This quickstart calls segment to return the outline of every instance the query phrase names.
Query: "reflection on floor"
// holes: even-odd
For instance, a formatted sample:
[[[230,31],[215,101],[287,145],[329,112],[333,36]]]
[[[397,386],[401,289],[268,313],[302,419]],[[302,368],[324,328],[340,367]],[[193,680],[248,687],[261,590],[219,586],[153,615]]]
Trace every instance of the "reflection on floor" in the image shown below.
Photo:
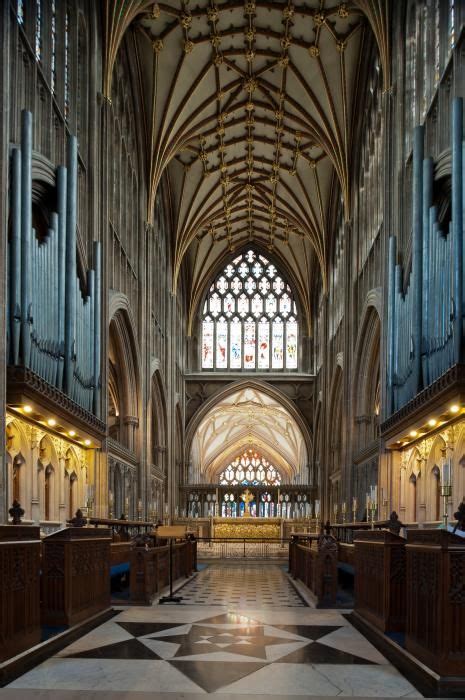
[[[201,601],[187,605],[127,609],[11,684],[10,689],[43,689],[93,691],[128,691],[127,699],[133,695],[129,691],[153,691],[154,697],[189,698],[208,693],[224,699],[249,696],[272,695],[277,698],[295,696],[422,697],[412,685],[337,611],[316,610],[296,602],[287,590],[285,603],[280,603],[279,591],[291,585],[278,566],[260,566],[262,581],[258,580],[257,567],[217,565],[200,573],[196,583],[188,584],[182,591],[195,599],[200,596],[203,581],[210,589],[207,597],[219,592],[221,601],[237,586],[246,603],[261,599],[264,604],[252,610],[234,602],[213,606]],[[264,601],[267,588],[271,596],[271,603]],[[259,594],[253,598],[258,585]]]
[[[284,572],[286,567],[280,565],[266,564],[257,562],[244,564],[239,562],[227,565],[216,563],[212,564],[182,588],[183,603],[202,605],[233,605],[239,609],[254,608],[266,609],[282,606],[302,607],[306,605]],[[266,575],[263,574],[266,566]]]

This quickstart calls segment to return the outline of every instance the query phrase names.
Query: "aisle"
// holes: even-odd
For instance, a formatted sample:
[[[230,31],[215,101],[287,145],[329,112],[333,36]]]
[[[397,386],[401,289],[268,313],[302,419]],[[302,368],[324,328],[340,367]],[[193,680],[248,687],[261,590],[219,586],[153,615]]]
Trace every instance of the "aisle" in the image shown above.
[[[366,697],[422,697],[412,685],[349,623],[346,616],[336,611],[317,610],[306,606],[280,566],[260,563],[244,565],[238,564],[208,566],[183,588],[188,605],[128,608],[10,685],[10,689],[51,689],[55,691],[34,697],[69,699],[63,690],[79,690],[79,695],[70,694],[69,700],[90,698],[132,698],[142,700],[147,692],[153,700],[160,698],[194,700],[196,696],[210,693],[221,699],[269,696],[275,698],[296,696],[317,697],[351,696]],[[0,692],[1,697],[28,700],[28,695],[22,690],[17,694],[7,690]],[[110,693],[81,693],[85,691],[126,691],[128,694]],[[227,600],[234,590],[239,593],[239,601]],[[221,604],[211,605],[211,599],[219,600]]]

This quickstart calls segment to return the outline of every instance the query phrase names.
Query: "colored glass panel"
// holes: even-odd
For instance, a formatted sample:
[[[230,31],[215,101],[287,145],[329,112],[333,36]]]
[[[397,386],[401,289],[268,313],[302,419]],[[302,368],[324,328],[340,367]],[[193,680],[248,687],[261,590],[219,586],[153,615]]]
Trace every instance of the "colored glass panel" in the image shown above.
[[[228,329],[228,325],[226,321],[221,318],[217,323],[216,359],[216,368],[227,368],[227,345]]]
[[[203,323],[203,331],[202,354],[202,367],[206,369],[213,369],[213,362],[214,358],[213,354],[214,332],[214,323],[210,320],[205,320]]]
[[[272,325],[272,365],[273,369],[282,369],[283,367],[284,327],[282,322],[280,319],[276,319]]]

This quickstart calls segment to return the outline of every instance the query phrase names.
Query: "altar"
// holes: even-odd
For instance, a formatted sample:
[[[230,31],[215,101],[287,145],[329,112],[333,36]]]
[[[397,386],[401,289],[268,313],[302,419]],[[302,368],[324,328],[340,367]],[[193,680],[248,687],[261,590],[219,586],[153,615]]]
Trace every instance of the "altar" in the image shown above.
[[[275,539],[280,539],[282,535],[282,520],[278,518],[243,517],[239,518],[221,517],[217,517],[213,519],[213,529],[215,538]]]

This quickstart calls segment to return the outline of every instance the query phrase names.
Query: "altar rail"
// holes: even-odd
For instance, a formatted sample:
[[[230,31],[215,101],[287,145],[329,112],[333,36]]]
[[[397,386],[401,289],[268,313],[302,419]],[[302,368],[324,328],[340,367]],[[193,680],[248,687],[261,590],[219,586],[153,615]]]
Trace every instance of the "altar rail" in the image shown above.
[[[259,559],[279,559],[286,560],[288,553],[288,546],[289,540],[256,538],[199,538],[197,549],[199,559],[238,559],[242,558]]]

